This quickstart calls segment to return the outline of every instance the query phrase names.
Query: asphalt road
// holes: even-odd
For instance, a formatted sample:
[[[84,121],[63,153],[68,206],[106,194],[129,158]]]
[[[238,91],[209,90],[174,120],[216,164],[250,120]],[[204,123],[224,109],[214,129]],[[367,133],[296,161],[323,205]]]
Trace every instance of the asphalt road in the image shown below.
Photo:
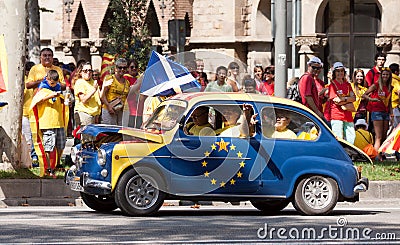
[[[157,215],[152,217],[127,217],[122,215],[119,210],[106,214],[97,213],[85,207],[10,207],[0,209],[0,243],[27,244],[146,244],[168,243],[203,244],[262,243],[294,242],[308,243],[312,242],[341,243],[358,242],[364,244],[376,244],[380,242],[400,243],[400,208],[398,203],[383,202],[368,204],[340,204],[330,216],[301,216],[290,206],[277,215],[270,216],[261,213],[250,205],[232,206],[228,205],[216,206],[201,206],[198,210],[190,207],[163,207]]]

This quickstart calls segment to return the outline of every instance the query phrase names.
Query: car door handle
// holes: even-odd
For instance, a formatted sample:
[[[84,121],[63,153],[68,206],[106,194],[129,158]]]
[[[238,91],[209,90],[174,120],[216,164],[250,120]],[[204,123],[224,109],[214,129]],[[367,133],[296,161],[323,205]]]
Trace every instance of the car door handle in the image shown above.
[[[181,142],[189,142],[190,140],[191,139],[183,138],[177,138],[176,141]]]

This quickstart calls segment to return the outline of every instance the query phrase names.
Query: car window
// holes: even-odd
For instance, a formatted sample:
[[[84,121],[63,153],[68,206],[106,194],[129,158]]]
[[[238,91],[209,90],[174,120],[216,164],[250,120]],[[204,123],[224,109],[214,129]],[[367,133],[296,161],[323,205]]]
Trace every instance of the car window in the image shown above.
[[[164,104],[159,106],[156,110],[152,117],[149,120],[149,121],[146,126],[147,129],[168,130],[170,130],[175,127],[177,123],[179,123],[180,119],[181,119],[186,107],[176,104],[171,103],[167,104]]]
[[[212,136],[217,135],[225,137],[243,137],[241,138],[252,136],[255,134],[255,124],[248,124],[245,118],[243,109],[243,105],[237,104],[224,105],[216,104],[211,104],[213,105],[199,106],[193,110],[184,126],[184,131],[187,135],[208,136]],[[250,104],[246,104],[247,112],[253,115],[255,110]]]
[[[262,133],[265,137],[272,138],[284,139],[293,140],[316,140],[320,133],[320,129],[314,121],[302,114],[291,110],[280,108],[264,107],[261,112],[262,128]]]

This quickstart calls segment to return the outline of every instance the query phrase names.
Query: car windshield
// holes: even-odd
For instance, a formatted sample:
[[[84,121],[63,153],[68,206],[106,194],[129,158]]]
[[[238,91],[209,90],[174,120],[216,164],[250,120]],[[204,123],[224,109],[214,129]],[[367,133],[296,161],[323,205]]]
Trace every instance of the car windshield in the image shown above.
[[[168,131],[175,127],[177,123],[179,123],[187,106],[187,102],[178,100],[170,100],[163,103],[158,107],[153,115],[149,120],[146,126],[147,129],[154,129]]]

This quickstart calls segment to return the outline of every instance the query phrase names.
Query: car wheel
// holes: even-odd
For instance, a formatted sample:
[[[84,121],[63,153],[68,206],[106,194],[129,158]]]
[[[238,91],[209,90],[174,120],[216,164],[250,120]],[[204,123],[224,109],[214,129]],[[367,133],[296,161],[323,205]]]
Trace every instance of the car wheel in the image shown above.
[[[101,212],[110,212],[118,208],[113,197],[112,196],[104,195],[91,195],[81,192],[80,194],[83,201],[88,207],[94,210]]]
[[[268,213],[275,213],[280,211],[286,207],[290,202],[289,200],[271,200],[269,201],[251,201],[251,202],[253,206],[261,211]]]
[[[160,186],[164,186],[164,182],[159,174],[154,170],[147,168],[141,168],[136,170],[131,169],[124,174],[119,181],[116,187],[115,193],[116,201],[119,207],[124,214],[134,216],[139,216],[150,215],[158,211],[162,205],[166,195],[164,192],[158,189]]]
[[[339,192],[337,182],[331,178],[320,176],[313,176],[306,178],[302,179],[298,184],[295,191],[295,196],[293,201],[293,205],[297,210],[303,214],[310,215],[322,215],[330,213],[336,205],[337,203]]]

